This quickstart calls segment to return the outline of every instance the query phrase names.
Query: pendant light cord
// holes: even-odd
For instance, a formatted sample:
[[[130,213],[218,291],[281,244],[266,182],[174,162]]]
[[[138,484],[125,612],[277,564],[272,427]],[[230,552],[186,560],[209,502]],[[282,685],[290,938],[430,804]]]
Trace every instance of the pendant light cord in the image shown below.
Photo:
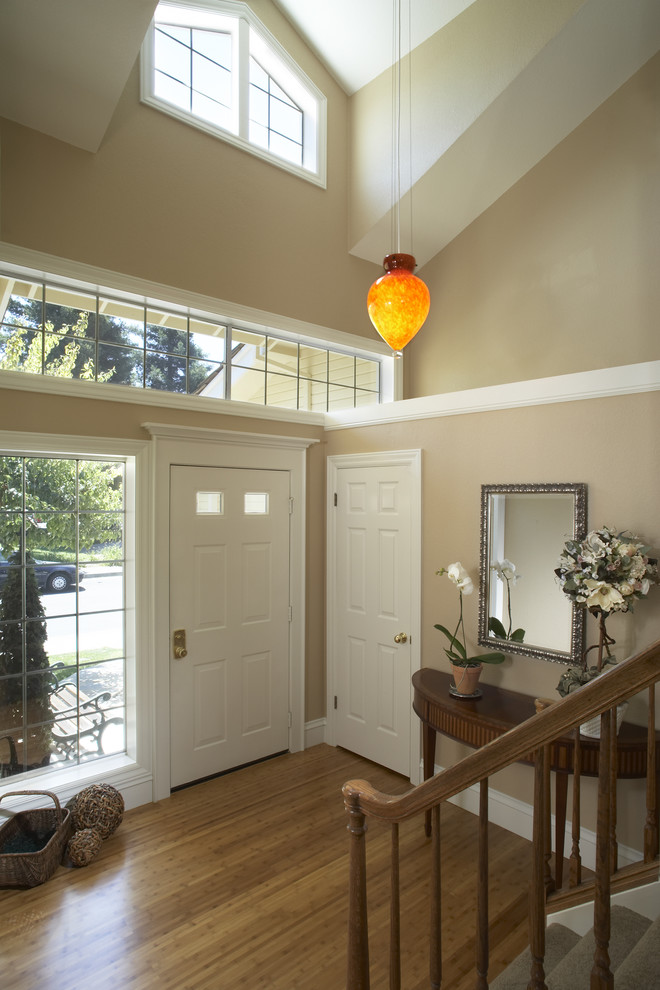
[[[402,29],[401,0],[393,0],[392,59],[393,64],[392,79],[392,142],[393,146],[392,165],[392,200],[393,204],[391,242],[396,245],[396,252],[401,253],[401,185],[402,127],[401,109],[402,99],[401,61],[402,53]],[[407,72],[408,94],[408,160],[409,194],[409,233],[410,253],[414,255],[413,244],[412,191],[413,180],[412,173],[412,93],[411,64],[412,60],[411,11],[412,0],[408,0],[408,57]]]
[[[401,99],[401,67],[400,63],[401,21],[400,0],[393,0],[392,15],[392,160],[391,192],[392,198],[392,222],[391,243],[395,245],[395,253],[400,253],[400,165],[401,141],[401,121],[400,117]]]

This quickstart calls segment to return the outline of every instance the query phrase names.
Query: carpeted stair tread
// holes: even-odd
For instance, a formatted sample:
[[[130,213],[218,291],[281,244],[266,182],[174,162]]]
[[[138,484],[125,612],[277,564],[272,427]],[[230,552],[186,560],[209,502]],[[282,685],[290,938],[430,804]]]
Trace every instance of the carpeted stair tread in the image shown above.
[[[546,983],[549,990],[588,990],[590,983],[590,976],[593,965],[595,946],[593,928],[582,937],[577,945],[551,970],[547,970]],[[619,968],[650,926],[650,920],[627,908],[615,904],[611,911],[611,933],[609,945],[610,968],[613,973]],[[615,987],[619,989],[615,980]]]
[[[546,952],[544,966],[546,974],[567,955],[580,940],[580,936],[564,926],[559,924],[551,924],[546,930]],[[531,953],[528,947],[500,974],[489,985],[491,990],[526,990],[530,978],[531,964]]]
[[[650,924],[632,952],[617,968],[614,974],[614,982],[616,990],[656,990],[660,985],[660,917]]]

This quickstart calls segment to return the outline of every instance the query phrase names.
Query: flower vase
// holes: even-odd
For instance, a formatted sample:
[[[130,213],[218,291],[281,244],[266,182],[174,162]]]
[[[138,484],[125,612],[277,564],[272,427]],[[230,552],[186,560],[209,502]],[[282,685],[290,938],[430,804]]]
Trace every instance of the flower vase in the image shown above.
[[[580,735],[591,738],[600,739],[601,719],[601,715],[595,717],[580,725]],[[616,713],[616,733],[618,734],[626,710],[628,706],[628,702],[624,702],[617,706]]]
[[[482,663],[467,666],[452,664],[451,669],[453,678],[453,682],[450,686],[449,690],[451,695],[458,698],[471,699],[481,697],[481,692],[478,687],[479,680],[482,668]]]

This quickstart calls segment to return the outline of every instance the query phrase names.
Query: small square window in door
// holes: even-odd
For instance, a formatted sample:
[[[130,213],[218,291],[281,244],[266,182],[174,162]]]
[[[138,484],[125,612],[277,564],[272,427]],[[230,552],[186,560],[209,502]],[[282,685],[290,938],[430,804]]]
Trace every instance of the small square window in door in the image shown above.
[[[199,515],[224,515],[224,492],[219,492],[196,491],[196,513]]]
[[[247,515],[267,515],[269,511],[269,494],[266,492],[246,492],[244,495],[244,513]]]

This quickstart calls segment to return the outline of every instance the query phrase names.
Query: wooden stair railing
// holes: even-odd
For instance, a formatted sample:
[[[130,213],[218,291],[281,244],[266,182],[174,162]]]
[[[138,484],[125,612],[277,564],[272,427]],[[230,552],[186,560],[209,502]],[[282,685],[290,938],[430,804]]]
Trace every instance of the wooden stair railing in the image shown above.
[[[598,793],[597,842],[595,880],[582,885],[593,892],[596,948],[590,990],[611,990],[613,985],[608,953],[610,878],[615,863],[616,704],[648,688],[649,697],[646,814],[644,830],[644,864],[654,864],[658,855],[658,804],[656,764],[654,685],[660,678],[660,640],[572,694],[545,709],[427,781],[398,796],[379,792],[364,780],[349,780],[343,789],[350,839],[350,874],[347,975],[347,990],[369,990],[366,852],[366,817],[388,822],[393,826],[390,990],[401,990],[398,902],[398,824],[426,812],[432,812],[430,949],[429,986],[439,990],[442,981],[440,876],[441,872],[440,805],[465,789],[480,783],[477,919],[476,990],[486,990],[488,963],[488,899],[487,792],[489,776],[535,753],[533,861],[530,901],[530,943],[533,962],[528,990],[545,990],[543,966],[546,902],[556,897],[550,867],[550,804],[548,746],[553,740],[575,729],[577,760],[575,779],[579,788],[579,725],[599,714],[601,718]],[[579,795],[574,796],[570,876],[573,889],[580,883],[579,826]]]

